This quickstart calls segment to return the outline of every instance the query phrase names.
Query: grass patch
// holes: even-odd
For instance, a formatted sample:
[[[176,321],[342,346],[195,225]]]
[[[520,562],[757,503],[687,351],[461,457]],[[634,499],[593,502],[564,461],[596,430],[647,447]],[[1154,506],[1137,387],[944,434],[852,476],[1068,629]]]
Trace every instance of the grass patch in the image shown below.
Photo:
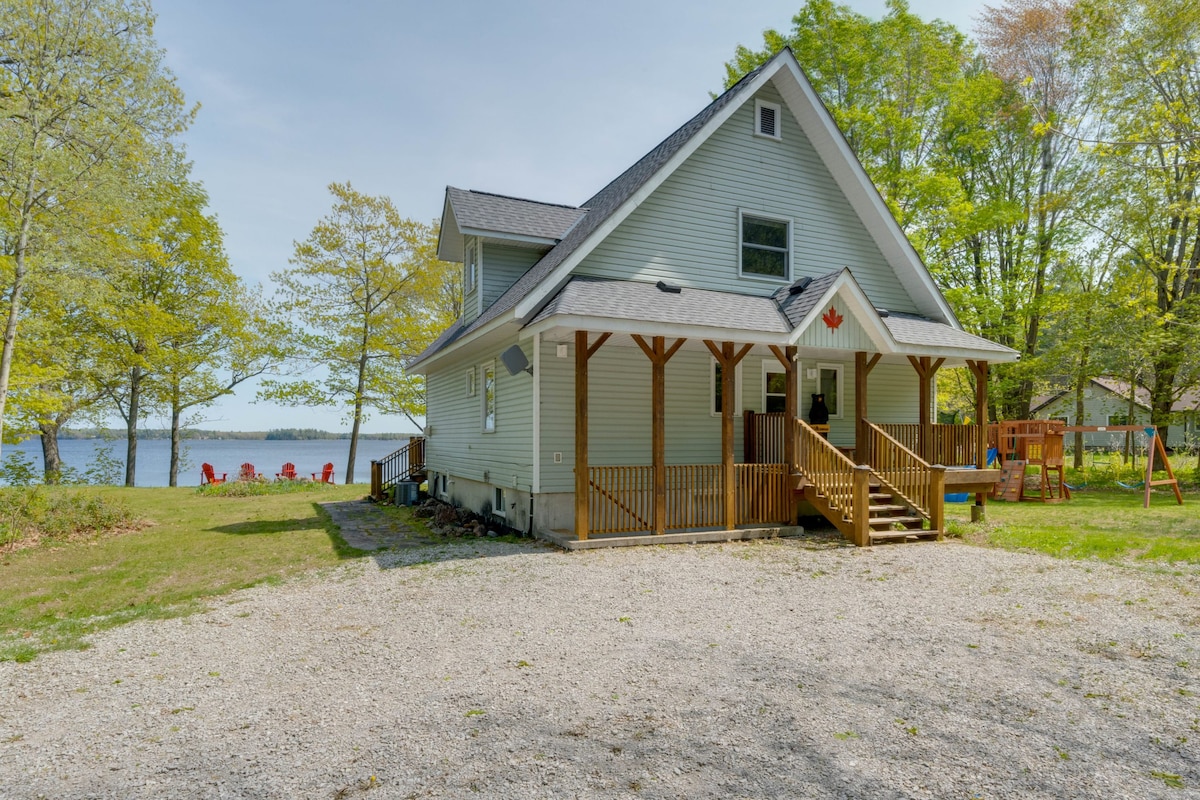
[[[204,608],[204,599],[358,557],[363,553],[348,547],[317,503],[361,497],[365,487],[316,485],[322,489],[248,497],[213,497],[190,488],[44,487],[47,496],[79,495],[85,503],[91,497],[123,506],[147,527],[97,539],[49,544],[0,555],[0,660],[28,661],[42,651],[85,647],[88,634],[134,620],[181,616]]]
[[[1071,501],[1053,504],[1030,502],[1016,503],[989,501],[987,505],[987,523],[980,525],[969,524],[970,505],[946,504],[946,514],[952,530],[963,533],[967,541],[1010,549],[1025,549],[1046,553],[1060,558],[1200,563],[1200,517],[1195,506],[1200,500],[1193,492],[1186,495],[1184,506],[1177,505],[1172,493],[1155,490],[1149,510],[1142,508],[1142,491],[1090,490],[1073,492]]]
[[[229,481],[219,484],[209,484],[198,487],[195,492],[204,496],[213,497],[245,497],[302,493],[325,493],[338,490],[337,486],[316,481],[302,480],[284,480],[275,481],[261,480],[239,481]]]

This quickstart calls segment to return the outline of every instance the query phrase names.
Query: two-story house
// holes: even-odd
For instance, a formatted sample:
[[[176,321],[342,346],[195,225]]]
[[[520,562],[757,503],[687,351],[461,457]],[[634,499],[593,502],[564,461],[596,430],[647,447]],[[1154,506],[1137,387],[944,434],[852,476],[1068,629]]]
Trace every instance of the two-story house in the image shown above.
[[[431,494],[501,517],[512,527],[575,542],[637,532],[738,530],[794,521],[799,501],[807,501],[860,545],[890,537],[939,534],[943,483],[981,489],[991,473],[956,477],[937,466],[984,465],[981,427],[932,425],[934,377],[939,367],[970,365],[977,377],[979,408],[985,408],[988,363],[1016,360],[1017,352],[965,332],[790,52],[785,50],[738,82],[582,205],[574,207],[451,188],[446,193],[438,255],[464,265],[465,313],[410,366],[427,378],[426,464]],[[815,395],[821,395],[828,415],[811,414]]]

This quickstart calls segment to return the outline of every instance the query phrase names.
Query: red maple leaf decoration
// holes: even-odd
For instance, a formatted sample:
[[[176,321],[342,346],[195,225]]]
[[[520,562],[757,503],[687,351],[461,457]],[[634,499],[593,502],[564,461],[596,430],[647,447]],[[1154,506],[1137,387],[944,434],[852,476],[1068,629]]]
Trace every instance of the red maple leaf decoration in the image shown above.
[[[836,330],[845,318],[837,312],[835,307],[831,306],[828,312],[822,315],[822,319],[831,330]]]

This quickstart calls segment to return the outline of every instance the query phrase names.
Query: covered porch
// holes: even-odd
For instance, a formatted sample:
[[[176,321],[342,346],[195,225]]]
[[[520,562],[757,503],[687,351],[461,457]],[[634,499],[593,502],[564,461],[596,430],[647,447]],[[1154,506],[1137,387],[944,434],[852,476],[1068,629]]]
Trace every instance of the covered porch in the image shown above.
[[[1000,473],[985,469],[986,429],[977,425],[944,426],[933,424],[935,376],[943,366],[969,366],[977,380],[976,419],[986,419],[988,361],[973,343],[983,341],[943,324],[903,319],[889,326],[866,301],[847,270],[827,276],[823,287],[804,285],[783,297],[750,297],[698,290],[674,291],[670,287],[590,280],[573,282],[524,331],[535,340],[535,353],[547,342],[561,360],[572,349],[573,529],[556,532],[580,542],[617,536],[663,537],[669,534],[774,529],[795,524],[802,502],[830,521],[848,539],[861,547],[887,540],[942,536],[945,492],[986,492]],[[800,388],[805,381],[811,390],[827,386],[837,399],[831,433],[805,421]],[[925,326],[962,337],[936,355]],[[795,320],[780,311],[807,288],[811,294]],[[886,397],[876,405],[887,422],[873,423],[870,413],[874,388]],[[713,399],[708,408],[678,401],[708,391]],[[763,393],[761,403],[742,402],[742,385]],[[711,384],[697,365],[712,365]],[[596,297],[620,299],[599,309]],[[592,373],[598,359],[604,364],[600,376]],[[562,383],[562,370],[551,378]]]

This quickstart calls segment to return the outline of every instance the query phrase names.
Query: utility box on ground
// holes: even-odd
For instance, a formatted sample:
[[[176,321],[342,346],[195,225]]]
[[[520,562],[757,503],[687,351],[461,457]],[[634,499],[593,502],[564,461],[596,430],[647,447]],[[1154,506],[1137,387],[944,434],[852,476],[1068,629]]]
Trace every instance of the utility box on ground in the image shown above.
[[[399,506],[411,506],[417,504],[419,484],[411,481],[403,481],[395,484],[395,504]]]

